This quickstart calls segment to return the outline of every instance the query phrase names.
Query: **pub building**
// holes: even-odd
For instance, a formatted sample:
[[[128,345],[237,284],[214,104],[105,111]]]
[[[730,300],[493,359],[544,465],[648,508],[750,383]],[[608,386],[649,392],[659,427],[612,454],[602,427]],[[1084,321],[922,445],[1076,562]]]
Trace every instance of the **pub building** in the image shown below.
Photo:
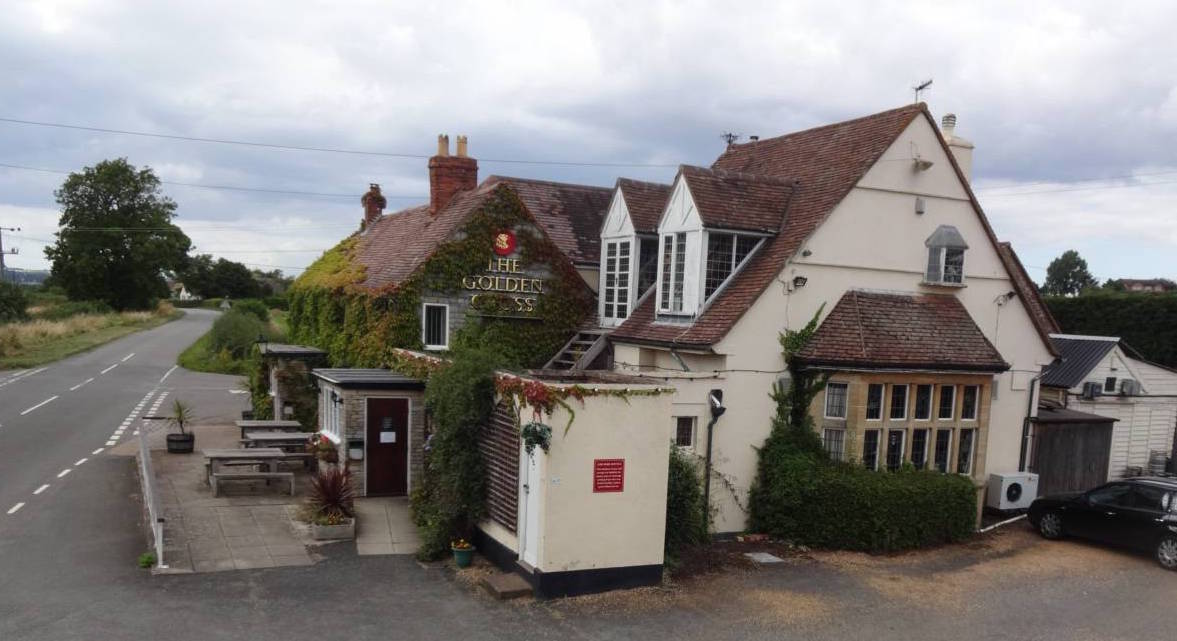
[[[430,260],[470,231],[464,226],[497,195],[509,192],[526,214],[493,235],[490,261],[418,296],[416,345],[400,345],[443,355],[464,326],[492,317],[527,328],[552,322],[552,293],[561,275],[574,274],[591,307],[572,327],[561,317],[564,340],[532,365],[538,378],[617,376],[675,389],[654,418],[642,407],[627,430],[658,430],[660,443],[703,456],[710,390],[721,390],[727,411],[713,428],[712,533],[724,536],[745,530],[747,495],[756,472],[757,450],[769,433],[775,405],[768,394],[789,377],[777,337],[819,318],[815,337],[795,358],[798,368],[828,375],[829,383],[809,409],[830,455],[883,471],[907,464],[973,479],[980,499],[990,473],[1024,472],[1024,451],[1036,409],[1040,371],[1055,359],[1049,314],[1009,244],[998,241],[968,182],[974,145],[955,134],[956,116],[946,114],[939,126],[923,102],[799,132],[728,145],[709,167],[681,165],[666,184],[620,178],[612,188],[493,176],[481,182],[463,136],[453,157],[445,135],[429,165],[430,203],[385,215],[378,184],[363,197],[365,216],[349,254],[361,267],[360,290],[393,291],[430,270]],[[505,566],[524,549],[526,497],[516,491],[514,510],[499,509],[481,531]],[[539,483],[571,502],[594,499],[587,475],[541,467]],[[587,558],[541,569],[545,572],[617,571],[608,559]],[[621,497],[638,500],[666,489],[626,483]],[[522,242],[535,236],[558,251],[528,255]],[[524,469],[531,458],[512,442]]]

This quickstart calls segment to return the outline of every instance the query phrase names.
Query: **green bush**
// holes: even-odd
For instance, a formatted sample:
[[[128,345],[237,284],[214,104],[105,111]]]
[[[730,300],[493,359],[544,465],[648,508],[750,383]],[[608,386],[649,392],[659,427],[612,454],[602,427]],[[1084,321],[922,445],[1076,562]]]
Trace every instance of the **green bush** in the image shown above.
[[[220,316],[214,323],[210,331],[210,347],[213,352],[227,352],[234,359],[243,359],[249,355],[258,338],[265,330],[263,323],[255,316],[251,314],[232,311]]]
[[[1101,292],[1075,297],[1049,297],[1044,300],[1064,333],[1121,337],[1131,347],[1139,351],[1145,359],[1170,367],[1177,367],[1177,305],[1177,294],[1129,293],[1110,293]]]
[[[23,320],[27,317],[28,298],[23,288],[19,285],[4,281],[0,285],[0,322],[7,322]]]
[[[102,301],[90,300],[92,301],[71,301],[49,306],[36,313],[37,318],[45,320],[62,320],[74,316],[84,314],[104,314],[113,312],[112,308],[106,303]]]
[[[753,528],[781,538],[816,547],[881,552],[916,548],[962,540],[973,534],[976,518],[976,493],[971,480],[964,476],[906,469],[893,473],[872,471],[850,463],[834,463],[803,454],[793,454],[769,463],[764,485],[753,498]]]
[[[479,350],[461,350],[456,352],[450,365],[432,375],[426,385],[425,404],[432,417],[433,432],[427,444],[425,473],[422,485],[415,490],[411,499],[414,520],[420,530],[422,542],[418,555],[426,559],[438,558],[449,550],[450,542],[457,538],[470,539],[474,526],[485,514],[485,476],[483,460],[477,443],[478,434],[493,410],[495,392],[494,371],[499,361],[493,354]]]
[[[241,299],[232,302],[232,311],[240,313],[250,314],[254,316],[264,323],[268,323],[270,319],[269,307],[261,301],[257,299]]]
[[[285,311],[289,309],[289,301],[286,295],[282,294],[283,295],[274,295],[268,296],[261,300],[268,309],[277,309]]]
[[[673,559],[686,547],[703,543],[708,539],[708,520],[705,515],[701,476],[697,470],[695,462],[673,445],[670,449],[665,534],[665,554],[668,559]]]

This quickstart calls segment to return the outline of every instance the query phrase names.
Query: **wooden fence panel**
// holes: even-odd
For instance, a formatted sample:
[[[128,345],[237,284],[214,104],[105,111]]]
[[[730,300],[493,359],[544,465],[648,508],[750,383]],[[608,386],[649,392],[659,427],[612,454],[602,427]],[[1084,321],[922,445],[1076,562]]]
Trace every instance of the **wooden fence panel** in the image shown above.
[[[1039,475],[1039,495],[1044,496],[1061,492],[1088,490],[1107,481],[1112,440],[1112,423],[1080,423],[1076,424],[1039,424],[1036,428],[1031,469]]]
[[[490,519],[514,533],[517,527],[518,493],[519,489],[520,439],[513,408],[505,403],[500,403],[494,411],[488,424],[480,431],[479,448],[485,463],[487,474],[487,506]]]

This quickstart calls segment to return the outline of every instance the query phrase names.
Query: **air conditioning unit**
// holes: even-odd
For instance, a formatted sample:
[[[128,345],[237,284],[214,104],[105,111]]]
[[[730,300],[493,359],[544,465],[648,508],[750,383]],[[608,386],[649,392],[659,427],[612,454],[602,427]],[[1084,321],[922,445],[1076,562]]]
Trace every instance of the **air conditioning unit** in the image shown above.
[[[1098,382],[1085,382],[1083,385],[1083,391],[1082,396],[1084,399],[1091,400],[1099,397],[1102,393],[1102,384]]]
[[[1139,382],[1133,379],[1123,379],[1120,384],[1120,393],[1124,396],[1136,396],[1140,394],[1140,387]]]
[[[1010,473],[1006,474],[991,474],[989,478],[986,501],[986,506],[1001,511],[1027,509],[1038,495],[1038,475],[1031,473]]]

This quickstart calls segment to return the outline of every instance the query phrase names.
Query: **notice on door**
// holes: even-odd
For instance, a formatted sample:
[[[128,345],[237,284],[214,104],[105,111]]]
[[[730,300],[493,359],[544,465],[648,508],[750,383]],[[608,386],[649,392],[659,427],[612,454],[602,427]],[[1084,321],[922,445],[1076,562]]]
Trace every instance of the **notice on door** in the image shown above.
[[[625,459],[595,459],[593,465],[593,493],[624,492],[624,475]]]

